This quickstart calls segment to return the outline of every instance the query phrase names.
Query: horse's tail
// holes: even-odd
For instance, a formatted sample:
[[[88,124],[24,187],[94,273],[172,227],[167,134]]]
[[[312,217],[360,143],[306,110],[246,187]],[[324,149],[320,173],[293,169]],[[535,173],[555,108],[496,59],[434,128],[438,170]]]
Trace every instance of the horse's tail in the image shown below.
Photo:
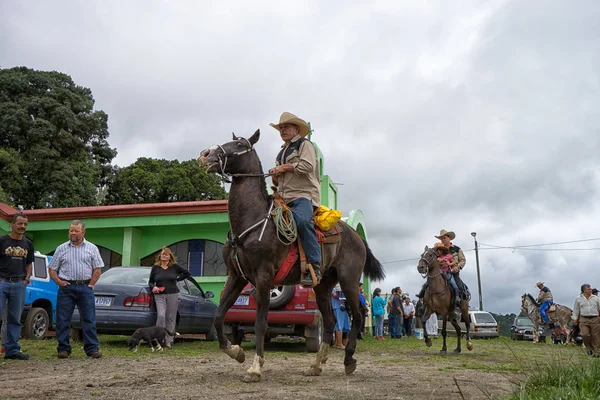
[[[364,238],[361,238],[364,244],[367,254],[365,265],[363,270],[367,277],[373,280],[378,281],[383,280],[386,276],[382,265],[375,257],[372,252],[367,242]]]

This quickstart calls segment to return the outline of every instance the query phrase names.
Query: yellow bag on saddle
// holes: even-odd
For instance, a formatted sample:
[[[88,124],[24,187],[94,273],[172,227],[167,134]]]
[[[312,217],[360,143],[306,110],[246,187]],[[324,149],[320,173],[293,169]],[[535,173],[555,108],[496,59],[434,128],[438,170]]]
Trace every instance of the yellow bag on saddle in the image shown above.
[[[331,209],[325,206],[321,205],[313,214],[313,219],[315,224],[321,231],[325,232],[332,228],[337,222],[341,219],[342,215],[341,211]]]

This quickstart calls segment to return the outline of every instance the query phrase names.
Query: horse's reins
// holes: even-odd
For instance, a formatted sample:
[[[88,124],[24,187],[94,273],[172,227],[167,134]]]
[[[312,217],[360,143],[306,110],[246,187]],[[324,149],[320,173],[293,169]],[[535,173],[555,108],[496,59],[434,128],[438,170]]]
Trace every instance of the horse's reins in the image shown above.
[[[228,233],[228,239],[234,251],[233,258],[240,273],[243,279],[248,280],[243,271],[238,256],[238,244],[240,239],[246,235],[246,234],[262,224],[262,228],[259,237],[258,241],[261,241],[267,224],[271,217],[274,205],[274,201],[272,198],[269,209],[265,217],[242,232],[240,235],[236,236],[233,232],[230,220],[230,229]],[[220,170],[218,173],[225,182],[231,183],[230,177],[268,177],[272,174],[244,173],[229,174],[225,172],[229,155],[230,156],[238,156],[254,151],[252,144],[245,138],[238,138],[245,140],[249,147],[247,149],[229,154],[223,149],[222,145],[216,145],[223,152],[216,157],[218,157]]]

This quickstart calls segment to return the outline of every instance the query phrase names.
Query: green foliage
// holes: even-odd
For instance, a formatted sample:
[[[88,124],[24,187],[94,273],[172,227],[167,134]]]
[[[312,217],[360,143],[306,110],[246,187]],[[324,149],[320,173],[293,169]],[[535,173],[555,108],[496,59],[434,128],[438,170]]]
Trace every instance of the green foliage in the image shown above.
[[[93,111],[94,100],[90,89],[76,85],[70,76],[62,73],[37,71],[23,67],[0,69],[0,186],[0,196],[4,193],[9,203],[22,206],[26,209],[54,207],[85,206],[97,204],[97,193],[107,182],[112,171],[111,161],[116,155],[116,150],[111,148],[107,141],[109,135],[107,123],[109,117],[102,111]]]
[[[502,336],[510,337],[510,330],[513,322],[516,317],[514,313],[504,315],[498,314],[490,313],[498,323],[499,327],[499,335]]]
[[[226,194],[220,183],[219,178],[215,175],[207,175],[204,169],[199,168],[195,160],[191,160],[180,162],[176,160],[171,161],[162,159],[139,158],[136,162],[127,167],[115,169],[115,173],[109,185],[105,200],[105,204],[135,204],[226,199]]]

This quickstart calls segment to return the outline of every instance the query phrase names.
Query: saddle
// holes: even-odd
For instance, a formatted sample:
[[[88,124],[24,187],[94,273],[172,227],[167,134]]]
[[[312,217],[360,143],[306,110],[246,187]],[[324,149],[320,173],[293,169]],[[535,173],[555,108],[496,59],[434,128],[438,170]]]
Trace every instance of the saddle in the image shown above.
[[[316,286],[317,282],[314,270],[311,264],[307,263],[305,252],[300,238],[298,237],[296,243],[292,243],[288,249],[288,254],[278,269],[272,283],[273,287],[279,285],[287,276],[299,258],[302,275],[307,274],[311,274],[313,283],[312,287]],[[337,252],[337,245],[341,239],[341,228],[336,224],[326,231],[322,231],[315,224],[315,229],[317,233],[317,239],[321,246],[321,252],[322,256],[321,263],[321,273],[323,274],[326,270],[326,268]],[[289,208],[278,194],[274,194],[275,208],[280,206],[288,210]]]

